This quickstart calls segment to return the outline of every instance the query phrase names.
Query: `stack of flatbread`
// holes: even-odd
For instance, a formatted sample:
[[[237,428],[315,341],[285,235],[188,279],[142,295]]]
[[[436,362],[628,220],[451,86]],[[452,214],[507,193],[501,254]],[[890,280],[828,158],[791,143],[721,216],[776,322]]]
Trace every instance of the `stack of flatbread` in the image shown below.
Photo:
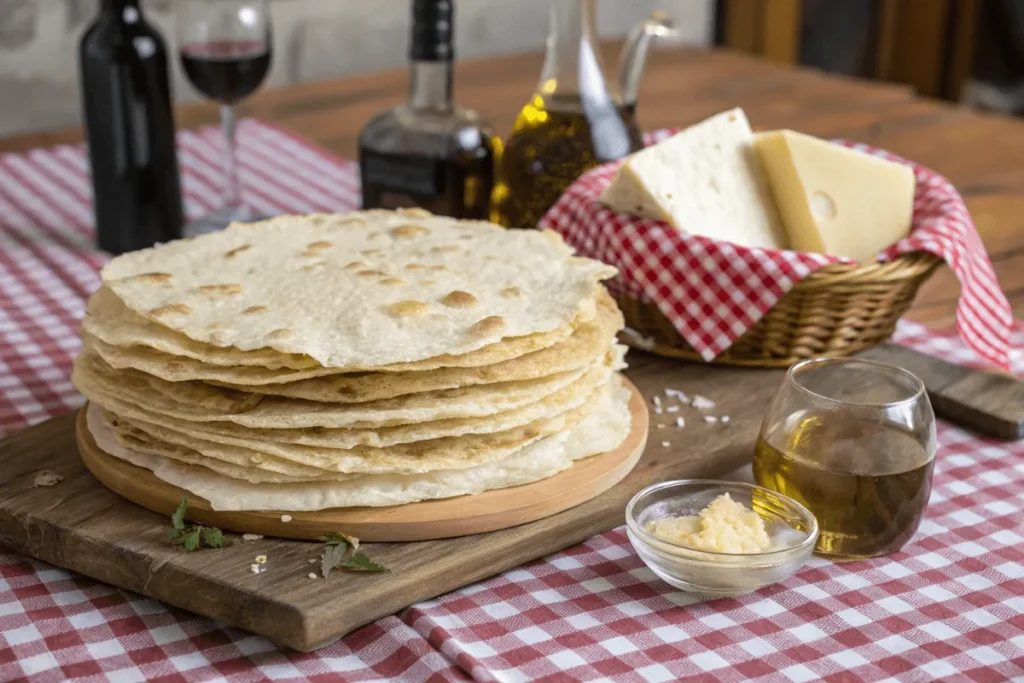
[[[281,217],[120,256],[102,270],[103,286],[90,300],[82,329],[85,349],[75,362],[73,382],[90,401],[87,425],[102,451],[152,471],[158,478],[207,499],[214,509],[304,511],[353,506],[386,506],[471,494],[538,481],[570,468],[574,461],[614,449],[629,433],[628,393],[615,371],[623,366],[623,349],[614,342],[623,318],[600,283],[615,271],[596,261],[580,258],[552,232],[506,230],[488,223],[454,220],[415,210]]]

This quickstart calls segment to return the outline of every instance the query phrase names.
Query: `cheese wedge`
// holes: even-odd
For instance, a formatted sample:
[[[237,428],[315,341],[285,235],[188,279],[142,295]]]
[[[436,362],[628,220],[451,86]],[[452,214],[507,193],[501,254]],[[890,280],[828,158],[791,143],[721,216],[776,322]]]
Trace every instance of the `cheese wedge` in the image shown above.
[[[753,135],[744,112],[738,108],[719,114],[692,126],[668,139],[630,155],[621,165],[612,183],[599,197],[603,203],[620,212],[663,221],[682,231],[751,247],[786,248],[785,234],[752,144]]]
[[[871,261],[882,250],[908,234],[912,220],[915,184],[914,174],[910,167],[789,130],[782,130],[757,134],[754,143],[783,219],[791,249],[850,258],[859,261]]]

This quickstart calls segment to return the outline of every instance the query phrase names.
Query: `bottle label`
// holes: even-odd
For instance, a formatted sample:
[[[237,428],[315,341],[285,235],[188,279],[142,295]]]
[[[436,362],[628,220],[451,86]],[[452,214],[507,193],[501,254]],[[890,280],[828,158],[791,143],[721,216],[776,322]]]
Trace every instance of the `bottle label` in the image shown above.
[[[371,151],[364,148],[361,152],[362,178],[364,192],[369,189],[379,192],[414,195],[425,197],[445,194],[445,175],[443,162],[427,158],[387,154]]]

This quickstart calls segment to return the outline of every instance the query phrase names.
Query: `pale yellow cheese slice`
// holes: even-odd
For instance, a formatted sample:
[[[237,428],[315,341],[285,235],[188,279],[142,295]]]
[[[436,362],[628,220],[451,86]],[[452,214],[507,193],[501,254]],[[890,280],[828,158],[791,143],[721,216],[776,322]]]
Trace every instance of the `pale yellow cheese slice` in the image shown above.
[[[719,114],[692,126],[668,139],[630,155],[621,165],[612,183],[601,195],[600,201],[619,212],[665,221],[681,231],[751,247],[786,248],[785,234],[752,144],[753,135],[744,112],[737,108]]]
[[[915,177],[910,167],[790,130],[781,130],[757,134],[754,143],[783,219],[791,249],[851,258],[860,261],[871,261],[882,250],[908,234],[912,220]]]

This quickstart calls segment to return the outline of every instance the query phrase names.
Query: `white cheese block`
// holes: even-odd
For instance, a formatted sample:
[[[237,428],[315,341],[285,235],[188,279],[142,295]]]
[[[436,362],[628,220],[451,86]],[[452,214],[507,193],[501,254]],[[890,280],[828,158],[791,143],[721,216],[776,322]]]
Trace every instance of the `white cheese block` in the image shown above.
[[[911,226],[915,185],[914,173],[910,167],[789,130],[758,133],[754,143],[764,168],[788,233],[790,248],[800,251],[826,254],[870,262],[880,251],[907,235]]]
[[[622,163],[611,185],[601,194],[600,201],[619,212],[665,221],[681,231],[751,247],[786,248],[785,234],[752,145],[753,135],[744,112],[737,108],[714,116],[654,145],[632,154]]]

